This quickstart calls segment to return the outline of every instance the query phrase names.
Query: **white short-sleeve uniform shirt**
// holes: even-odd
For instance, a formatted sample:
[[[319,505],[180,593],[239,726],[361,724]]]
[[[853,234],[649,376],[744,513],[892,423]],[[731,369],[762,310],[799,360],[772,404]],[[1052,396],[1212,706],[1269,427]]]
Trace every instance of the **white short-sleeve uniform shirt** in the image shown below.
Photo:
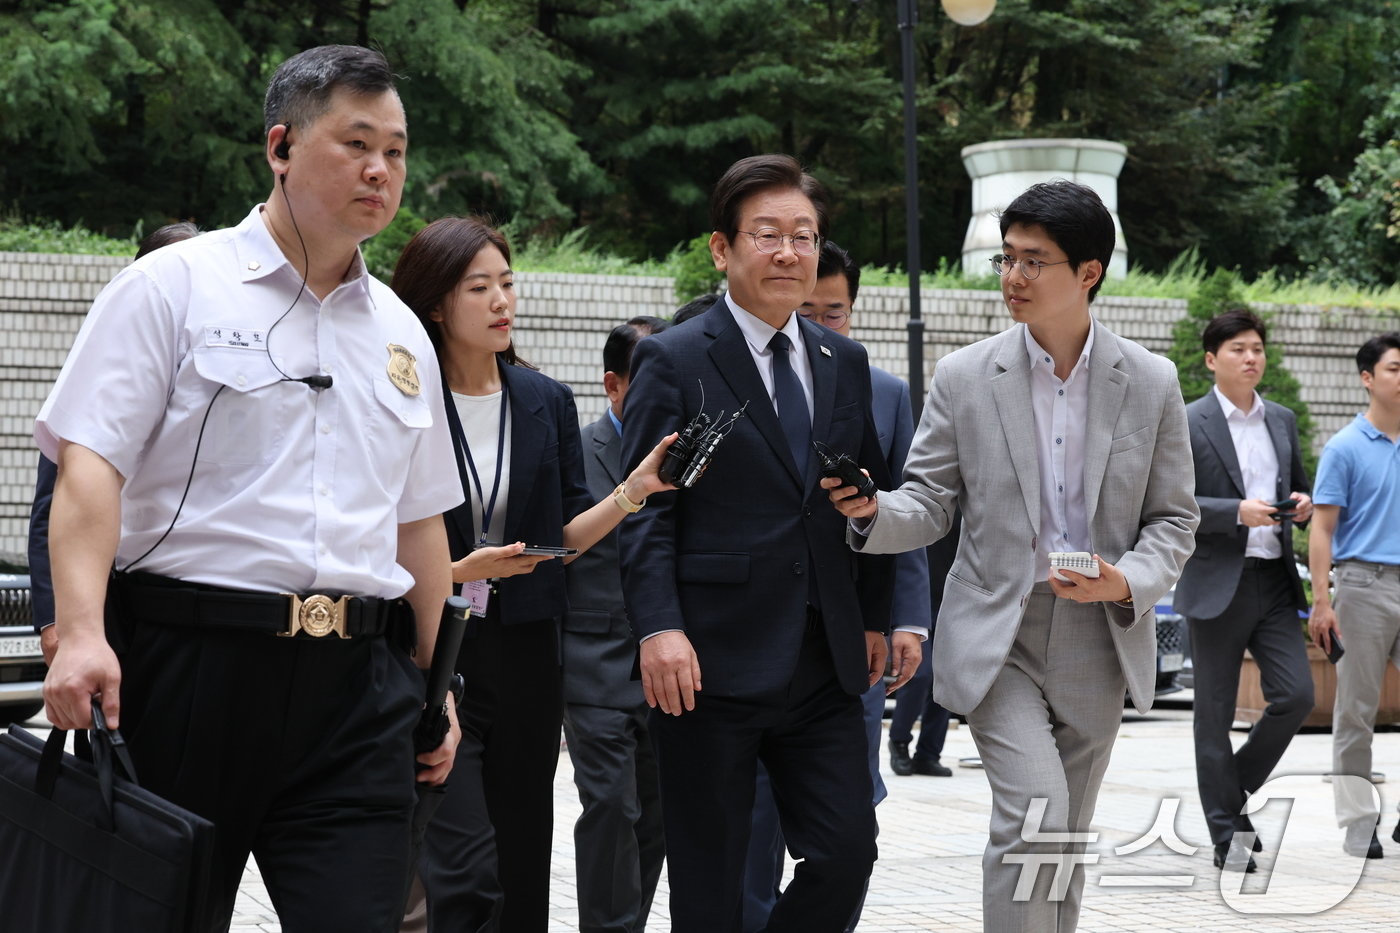
[[[413,313],[357,259],[346,278],[323,302],[310,292],[270,236],[257,206],[240,225],[159,249],[122,270],[99,295],[36,422],[35,437],[44,454],[55,458],[60,439],[88,447],[112,463],[124,478],[121,539],[115,564],[121,570],[149,549],[169,527],[194,466],[187,500],[169,537],[135,569],[200,583],[262,591],[397,597],[413,584],[397,561],[397,525],[444,512],[463,501],[444,414],[438,363],[428,337]],[[391,345],[410,353],[419,393],[406,392],[390,379]],[[319,391],[282,375],[293,377],[331,375],[334,385]]]

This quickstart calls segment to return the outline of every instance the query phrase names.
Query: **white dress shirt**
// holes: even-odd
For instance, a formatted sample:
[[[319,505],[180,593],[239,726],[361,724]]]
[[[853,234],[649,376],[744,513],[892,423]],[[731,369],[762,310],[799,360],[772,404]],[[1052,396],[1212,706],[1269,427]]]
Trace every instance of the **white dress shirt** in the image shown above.
[[[776,408],[773,369],[773,353],[768,344],[779,330],[739,306],[727,291],[725,299],[744,337],[775,412]],[[807,406],[809,424],[814,412],[813,376],[797,314],[793,312],[781,330],[791,341],[790,356],[792,368],[802,386]]]
[[[1276,497],[1279,465],[1276,451],[1266,425],[1264,404],[1258,393],[1254,391],[1250,410],[1246,413],[1232,403],[1216,386],[1212,390],[1225,415],[1244,484],[1246,498],[1274,502]],[[1277,525],[1267,525],[1248,528],[1245,556],[1269,559],[1280,558],[1283,552]]]
[[[398,597],[414,582],[397,561],[397,525],[443,513],[463,500],[446,423],[437,359],[421,324],[388,287],[368,275],[358,255],[345,280],[322,301],[308,291],[265,227],[260,204],[238,225],[157,250],[128,266],[99,295],[36,422],[35,437],[42,451],[55,460],[60,439],[88,447],[109,461],[126,480],[121,495],[122,529],[115,565],[123,569],[153,545],[181,509],[171,534],[136,569],[200,583],[262,591]],[[389,379],[390,343],[411,352],[420,392],[408,395]],[[283,377],[294,377],[331,374],[334,385],[321,391]],[[188,499],[179,505],[193,467]]]
[[[724,299],[744,338],[769,397],[773,410],[777,413],[773,372],[773,351],[768,345],[777,329],[739,306],[727,291]],[[814,409],[814,397],[810,362],[807,357],[797,314],[793,312],[781,330],[790,340],[790,361],[804,392],[810,422]],[[680,629],[667,629],[651,633],[641,639],[639,643],[659,635]]]
[[[725,299],[743,335],[776,413],[773,371],[773,352],[768,345],[777,330],[769,324],[741,308],[726,291]],[[792,367],[802,386],[810,420],[814,413],[813,376],[797,314],[792,313],[782,329],[791,342],[790,355]],[[928,638],[928,629],[917,626],[896,626],[892,631],[916,633],[923,641]]]
[[[1033,338],[1029,328],[1023,326],[1025,343],[1030,363],[1031,402],[1033,410],[1040,485],[1040,526],[1036,549],[1035,580],[1047,580],[1050,572],[1049,553],[1056,552],[1094,551],[1089,531],[1083,476],[1090,379],[1088,364],[1095,337],[1092,326],[1077,362],[1066,379],[1062,381],[1055,375],[1053,358]]]

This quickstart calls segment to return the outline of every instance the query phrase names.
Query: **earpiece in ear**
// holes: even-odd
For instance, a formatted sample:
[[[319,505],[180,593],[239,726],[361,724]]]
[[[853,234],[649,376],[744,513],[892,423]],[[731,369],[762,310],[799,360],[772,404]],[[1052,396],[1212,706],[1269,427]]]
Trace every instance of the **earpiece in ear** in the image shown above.
[[[273,154],[278,158],[284,160],[289,159],[290,144],[288,137],[291,127],[290,121],[283,124],[284,134],[282,139],[275,148]]]

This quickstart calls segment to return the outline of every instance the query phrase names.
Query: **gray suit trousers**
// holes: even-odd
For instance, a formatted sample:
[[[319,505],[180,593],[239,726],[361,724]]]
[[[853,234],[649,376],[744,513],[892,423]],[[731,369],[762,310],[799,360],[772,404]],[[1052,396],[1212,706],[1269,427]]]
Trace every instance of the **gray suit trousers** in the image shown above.
[[[1084,878],[1082,869],[1073,856],[1084,850],[1082,842],[1036,841],[1037,834],[1087,833],[1122,715],[1126,685],[1102,605],[1056,599],[1046,583],[1035,584],[1010,653],[984,700],[967,717],[993,793],[989,839],[983,858],[983,929],[989,933],[1069,933],[1077,926]]]
[[[646,925],[665,856],[657,768],[647,724],[647,709],[644,704],[629,710],[579,704],[566,704],[563,725],[582,809],[574,828],[579,933],[640,933]]]

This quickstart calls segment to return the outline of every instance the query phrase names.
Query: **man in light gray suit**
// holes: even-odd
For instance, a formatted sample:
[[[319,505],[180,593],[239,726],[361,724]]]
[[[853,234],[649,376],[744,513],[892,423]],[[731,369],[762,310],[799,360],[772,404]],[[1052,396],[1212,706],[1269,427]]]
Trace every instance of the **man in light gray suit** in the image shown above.
[[[1242,810],[1245,798],[1265,782],[1314,705],[1313,685],[1298,613],[1308,608],[1293,556],[1291,533],[1294,522],[1305,523],[1311,516],[1310,484],[1302,462],[1295,415],[1284,406],[1262,399],[1256,389],[1265,372],[1266,325],[1252,313],[1236,308],[1209,321],[1202,334],[1206,366],[1216,375],[1213,390],[1187,406],[1197,501],[1202,514],[1195,551],[1183,570],[1175,595],[1174,608],[1188,619],[1194,668],[1194,736],[1198,791],[1215,851],[1215,867],[1252,872],[1256,867],[1243,836],[1232,848],[1236,831],[1254,832]],[[1247,647],[1257,662],[1268,706],[1238,751],[1230,739],[1243,654]],[[1263,848],[1256,836],[1249,841],[1256,852]]]
[[[943,706],[966,715],[993,792],[990,838],[984,854],[984,929],[992,933],[1067,933],[1077,926],[1083,883],[1080,855],[1121,716],[1125,686],[1139,712],[1151,706],[1155,675],[1154,605],[1174,582],[1192,549],[1199,516],[1191,483],[1189,442],[1180,390],[1171,363],[1116,335],[1092,318],[1088,308],[1104,277],[1114,244],[1113,220],[1091,188],[1063,181],[1028,188],[1000,216],[1004,253],[991,258],[1016,327],[946,356],[937,368],[900,488],[867,500],[835,480],[822,481],[850,523],[849,542],[858,550],[888,554],[924,546],[947,533],[959,506],[963,514],[958,553],[948,577],[933,646],[933,696]],[[1064,571],[1064,582],[1051,578],[1051,552],[1092,552],[1098,577]]]
[[[645,928],[665,856],[656,764],[647,724],[646,706],[640,681],[633,676],[637,654],[624,605],[616,531],[611,532],[565,569],[570,608],[564,619],[561,643],[564,709],[563,726],[582,809],[574,828],[579,933],[640,933]],[[637,317],[613,329],[604,345],[604,384],[610,406],[601,418],[581,430],[585,476],[591,494],[601,501],[627,476],[622,466],[622,414],[629,384],[632,351],[639,340],[669,326],[657,317]]]

